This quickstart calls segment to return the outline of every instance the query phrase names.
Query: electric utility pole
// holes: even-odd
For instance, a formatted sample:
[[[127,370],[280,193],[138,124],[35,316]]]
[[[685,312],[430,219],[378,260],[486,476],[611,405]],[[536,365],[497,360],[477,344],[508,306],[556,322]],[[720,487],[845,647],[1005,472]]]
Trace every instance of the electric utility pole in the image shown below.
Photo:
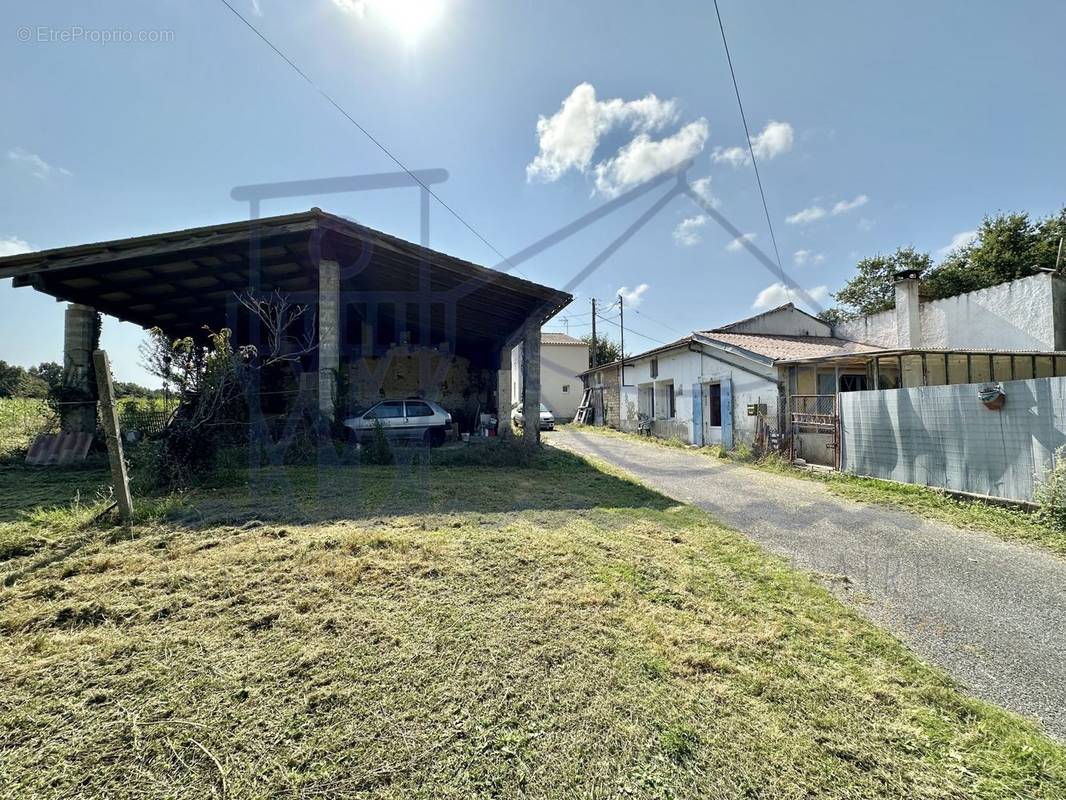
[[[597,365],[597,347],[596,324],[596,299],[591,297],[592,311],[591,353],[591,357],[590,368],[595,368]]]
[[[624,372],[625,362],[624,339],[624,298],[620,295],[618,296],[619,312],[620,342],[621,368],[621,378],[620,382],[621,386],[625,386],[625,376]]]

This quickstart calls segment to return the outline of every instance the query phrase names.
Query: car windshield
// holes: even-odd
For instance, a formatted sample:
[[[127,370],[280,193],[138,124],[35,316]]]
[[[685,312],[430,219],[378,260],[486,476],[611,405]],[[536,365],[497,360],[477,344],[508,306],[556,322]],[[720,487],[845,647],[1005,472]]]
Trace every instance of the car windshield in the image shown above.
[[[550,413],[548,408],[542,403],[540,405],[540,409],[541,413]]]

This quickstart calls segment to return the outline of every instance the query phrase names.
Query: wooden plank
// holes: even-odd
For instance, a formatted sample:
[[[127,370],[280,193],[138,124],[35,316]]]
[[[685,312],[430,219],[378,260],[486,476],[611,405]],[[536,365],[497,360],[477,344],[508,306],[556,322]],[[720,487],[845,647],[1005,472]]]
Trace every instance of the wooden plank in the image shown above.
[[[97,350],[92,353],[96,375],[101,417],[106,437],[114,491],[121,519],[126,526],[131,525],[133,517],[133,506],[124,456],[109,360],[105,351]]]

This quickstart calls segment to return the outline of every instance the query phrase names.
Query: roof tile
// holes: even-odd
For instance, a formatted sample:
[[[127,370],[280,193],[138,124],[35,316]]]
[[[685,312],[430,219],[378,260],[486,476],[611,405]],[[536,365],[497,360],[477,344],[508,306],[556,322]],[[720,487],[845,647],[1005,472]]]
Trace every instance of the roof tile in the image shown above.
[[[740,348],[774,360],[872,352],[882,349],[871,345],[830,337],[790,336],[763,334],[741,334],[722,332],[707,331],[698,333],[703,338]]]

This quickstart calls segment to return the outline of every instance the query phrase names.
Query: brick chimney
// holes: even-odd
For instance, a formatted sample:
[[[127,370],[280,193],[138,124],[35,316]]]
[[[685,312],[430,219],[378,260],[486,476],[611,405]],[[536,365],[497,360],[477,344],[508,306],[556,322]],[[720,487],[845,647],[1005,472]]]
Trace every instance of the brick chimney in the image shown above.
[[[921,341],[921,331],[919,311],[920,301],[920,270],[908,270],[894,274],[897,346],[901,348],[919,348]]]

